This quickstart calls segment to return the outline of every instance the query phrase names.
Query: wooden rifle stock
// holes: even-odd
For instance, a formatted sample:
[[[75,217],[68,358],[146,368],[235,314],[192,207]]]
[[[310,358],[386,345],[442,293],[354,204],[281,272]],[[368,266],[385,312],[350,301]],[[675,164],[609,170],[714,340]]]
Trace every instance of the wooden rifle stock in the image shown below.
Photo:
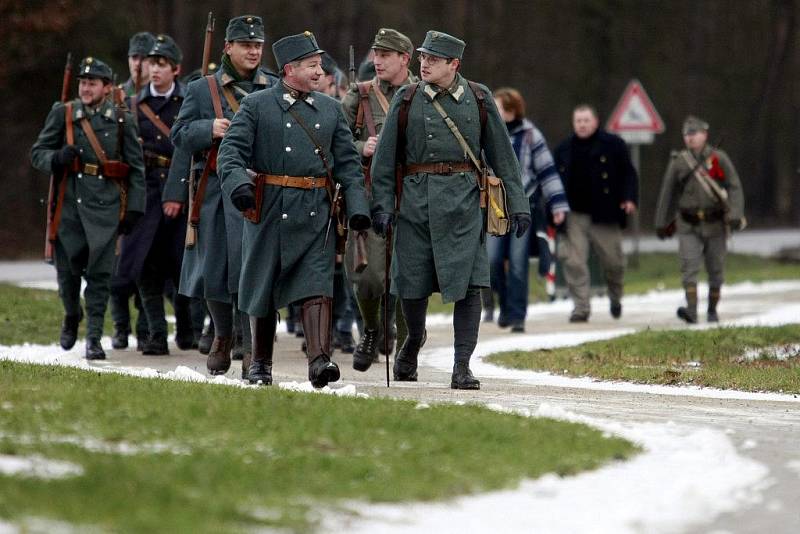
[[[64,186],[68,170],[64,169],[61,179],[57,183],[55,174],[50,174],[48,197],[46,207],[46,234],[44,254],[44,261],[49,264],[54,264],[54,244],[57,237],[58,223],[56,216],[56,212],[60,210],[59,202],[63,202],[63,194],[59,195],[59,188]],[[71,52],[68,52],[62,79],[61,102],[64,103],[68,101],[72,74],[72,61]]]
[[[205,166],[199,181],[195,181],[194,162],[193,157],[190,164],[189,191],[188,222],[186,230],[185,241],[185,249],[191,249],[196,246],[197,238],[197,227],[199,223],[200,215],[200,210],[204,196],[207,182],[208,172],[210,165]],[[213,12],[209,10],[205,33],[204,44],[201,68],[201,74],[204,78],[208,73],[212,42],[215,25],[215,20],[213,16]],[[207,157],[216,159],[218,143],[214,143]]]

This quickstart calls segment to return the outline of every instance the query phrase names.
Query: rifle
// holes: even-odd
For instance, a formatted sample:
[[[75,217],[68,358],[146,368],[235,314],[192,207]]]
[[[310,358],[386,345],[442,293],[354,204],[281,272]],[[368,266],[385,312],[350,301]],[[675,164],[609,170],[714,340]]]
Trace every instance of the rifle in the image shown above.
[[[354,49],[353,45],[350,45],[349,50],[349,81],[351,89],[355,89],[356,85],[356,73],[354,53]]]
[[[44,261],[51,265],[55,262],[53,256],[54,250],[54,244],[57,238],[58,224],[56,217],[58,211],[60,216],[60,203],[63,202],[63,195],[59,195],[59,189],[64,186],[68,171],[65,168],[60,180],[57,183],[55,175],[51,173],[49,180],[49,187],[47,203],[46,226],[46,236],[44,254]],[[72,59],[71,52],[68,52],[63,73],[61,95],[60,101],[65,104],[68,100],[72,74]]]
[[[367,244],[366,246],[367,233],[363,231],[355,233],[355,245],[352,270],[356,273],[360,273],[364,271],[368,265]],[[354,46],[350,44],[349,51],[349,81],[351,90],[357,91],[356,72],[354,50]],[[365,176],[365,186],[369,194],[369,182],[368,178],[369,172],[369,167],[361,165]],[[363,105],[359,98],[359,106]]]
[[[198,184],[195,180],[194,163],[194,158],[193,156],[190,168],[188,218],[185,240],[185,248],[192,249],[196,245],[197,239],[197,228],[199,224],[199,215],[205,189],[205,182],[207,182],[207,173],[203,172],[206,176],[205,180],[201,177]],[[204,78],[208,73],[213,34],[215,25],[215,20],[213,16],[213,12],[209,10],[205,34],[201,70],[201,74]],[[214,143],[208,155],[206,166],[211,158],[216,158],[216,149],[220,143]]]

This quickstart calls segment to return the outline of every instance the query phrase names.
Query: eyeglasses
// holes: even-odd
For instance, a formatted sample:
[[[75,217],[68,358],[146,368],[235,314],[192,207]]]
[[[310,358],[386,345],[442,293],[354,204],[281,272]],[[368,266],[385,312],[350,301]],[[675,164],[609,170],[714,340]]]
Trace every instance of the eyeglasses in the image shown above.
[[[418,60],[420,64],[425,63],[432,65],[436,65],[440,63],[446,59],[444,58],[423,53],[419,53]]]

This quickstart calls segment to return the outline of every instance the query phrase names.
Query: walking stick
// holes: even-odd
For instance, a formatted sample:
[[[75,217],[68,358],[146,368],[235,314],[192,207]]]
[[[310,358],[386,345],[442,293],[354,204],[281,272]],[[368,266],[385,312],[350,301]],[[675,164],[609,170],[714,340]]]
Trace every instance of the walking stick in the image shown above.
[[[387,229],[385,243],[385,257],[384,280],[384,310],[383,317],[384,339],[384,351],[386,355],[386,386],[390,388],[389,359],[390,361],[389,346],[389,312],[390,290],[389,273],[391,262],[392,230],[391,226]]]

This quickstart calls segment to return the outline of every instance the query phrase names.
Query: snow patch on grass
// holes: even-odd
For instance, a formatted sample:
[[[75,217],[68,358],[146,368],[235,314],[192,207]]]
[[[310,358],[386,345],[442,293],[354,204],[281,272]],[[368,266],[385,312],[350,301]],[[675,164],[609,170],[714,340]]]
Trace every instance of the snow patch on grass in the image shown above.
[[[781,346],[758,348],[746,348],[741,358],[744,361],[753,361],[759,359],[764,359],[784,361],[790,358],[800,357],[800,344],[790,344]]]
[[[161,454],[166,453],[176,455],[187,455],[192,452],[187,446],[164,442],[155,442],[134,444],[126,441],[111,442],[88,436],[66,435],[49,435],[45,434],[38,436],[23,434],[12,434],[0,432],[0,439],[9,441],[21,445],[58,444],[73,445],[94,453],[113,454],[128,456],[147,454]]]
[[[0,454],[0,474],[7,476],[14,476],[26,478],[55,479],[59,479],[80,476],[84,473],[82,466],[73,463],[57,460],[49,459],[39,455],[22,456],[8,455],[4,455]]]

